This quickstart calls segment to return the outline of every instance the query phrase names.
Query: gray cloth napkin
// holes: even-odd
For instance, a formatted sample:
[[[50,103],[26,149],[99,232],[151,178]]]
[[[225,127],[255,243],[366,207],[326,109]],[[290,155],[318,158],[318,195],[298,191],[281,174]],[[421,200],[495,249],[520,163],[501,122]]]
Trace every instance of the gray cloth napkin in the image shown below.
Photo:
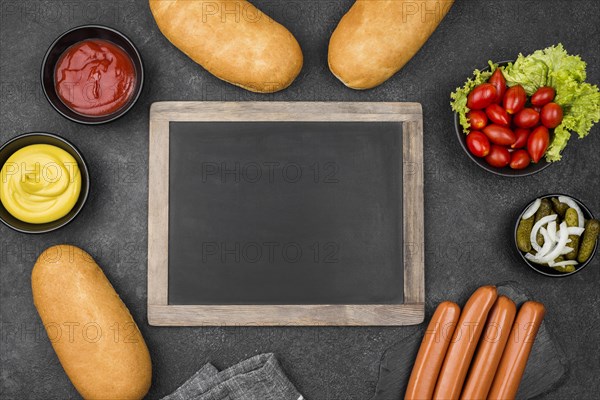
[[[171,395],[166,396],[161,400],[305,400],[284,374],[277,360],[273,354],[269,353],[256,356],[220,372],[210,363],[205,365]]]

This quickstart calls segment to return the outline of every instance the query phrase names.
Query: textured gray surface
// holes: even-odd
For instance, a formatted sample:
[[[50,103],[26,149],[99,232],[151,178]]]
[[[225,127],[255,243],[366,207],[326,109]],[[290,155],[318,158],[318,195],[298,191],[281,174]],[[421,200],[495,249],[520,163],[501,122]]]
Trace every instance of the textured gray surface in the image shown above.
[[[462,82],[474,67],[485,65],[487,59],[504,60],[561,41],[570,52],[580,54],[588,63],[588,80],[600,83],[599,8],[598,1],[457,1],[447,18],[417,56],[401,72],[379,88],[361,93],[343,87],[326,69],[327,40],[336,23],[353,1],[301,1],[259,0],[254,2],[291,29],[304,49],[305,65],[299,78],[288,90],[272,95],[254,95],[214,79],[166,41],[155,26],[145,1],[66,1],[2,0],[0,11],[0,142],[26,131],[50,131],[72,140],[87,157],[93,181],[92,195],[79,218],[68,227],[44,236],[25,236],[0,227],[0,298],[1,302],[0,395],[3,399],[64,399],[77,397],[43,332],[32,302],[29,277],[32,264],[40,251],[51,244],[66,242],[81,246],[93,254],[136,318],[152,352],[154,379],[149,399],[169,393],[208,361],[222,369],[258,353],[275,352],[292,381],[308,399],[341,400],[367,399],[374,393],[379,360],[385,348],[414,332],[418,328],[152,328],[146,324],[146,252],[148,113],[150,102],[161,100],[258,100],[415,101],[423,104],[425,123],[425,172],[427,316],[444,298],[462,302],[480,284],[510,280],[518,281],[548,307],[547,323],[562,345],[571,363],[567,381],[544,399],[593,399],[600,390],[598,353],[600,349],[600,255],[583,272],[561,281],[543,277],[526,268],[512,252],[510,238],[513,221],[522,206],[535,196],[550,192],[563,192],[576,196],[600,215],[600,134],[598,126],[587,139],[570,143],[563,161],[535,176],[517,179],[499,178],[477,168],[463,153],[455,138],[447,94]],[[107,126],[83,127],[60,117],[43,98],[38,77],[40,62],[49,43],[67,28],[86,23],[102,23],[119,29],[131,37],[141,50],[148,75],[145,91],[136,107],[124,118]]]

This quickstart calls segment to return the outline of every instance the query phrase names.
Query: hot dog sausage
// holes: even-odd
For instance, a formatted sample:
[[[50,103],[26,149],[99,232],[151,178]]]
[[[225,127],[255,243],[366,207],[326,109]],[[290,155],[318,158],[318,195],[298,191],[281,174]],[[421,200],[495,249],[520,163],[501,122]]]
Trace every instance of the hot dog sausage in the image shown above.
[[[484,332],[479,344],[474,360],[470,368],[469,373],[461,394],[461,399],[470,400],[485,400],[491,386],[503,352],[510,334],[516,313],[516,307],[514,302],[506,296],[500,296],[490,311]]]
[[[485,325],[486,318],[497,297],[497,289],[493,286],[483,286],[476,290],[465,305],[445,358],[435,389],[433,399],[447,400],[459,398],[467,372],[478,342]]]
[[[545,309],[542,303],[528,301],[521,306],[511,331],[508,343],[504,351],[490,390],[488,395],[488,399],[496,399],[507,400],[515,398],[522,377],[536,336],[545,314]]]
[[[460,309],[458,305],[452,302],[447,301],[439,304],[429,324],[423,339],[412,370],[405,396],[405,400],[418,400],[431,398],[436,384],[437,378],[460,315]]]

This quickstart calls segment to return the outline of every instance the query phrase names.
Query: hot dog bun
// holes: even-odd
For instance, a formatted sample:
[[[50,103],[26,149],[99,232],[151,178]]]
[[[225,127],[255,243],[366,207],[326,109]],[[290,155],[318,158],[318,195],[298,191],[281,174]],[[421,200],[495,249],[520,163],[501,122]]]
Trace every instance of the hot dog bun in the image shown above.
[[[468,400],[477,400],[486,399],[508,339],[516,313],[516,305],[512,300],[504,296],[500,296],[490,311],[483,336],[480,341],[476,354],[469,371],[468,376],[461,394],[461,399]]]
[[[490,390],[488,395],[488,399],[493,400],[508,400],[515,399],[532,347],[542,322],[545,315],[545,307],[540,303],[532,301],[527,301],[521,307],[518,313],[510,334],[510,339],[504,351]]]
[[[454,0],[419,1],[401,0],[357,0],[347,13],[343,16],[331,37],[329,44],[328,64],[332,73],[348,87],[356,89],[368,89],[380,85],[404,66],[417,52],[431,35],[453,4]]]
[[[493,286],[482,286],[474,292],[465,305],[462,312],[456,329],[452,338],[452,342],[449,346],[434,392],[433,399],[446,400],[459,398],[472,358],[483,330],[487,316],[497,297],[497,289]]]
[[[193,60],[220,79],[254,92],[267,93],[275,92],[288,87],[300,72],[303,62],[302,50],[294,37],[285,27],[276,22],[245,0],[208,1],[174,0],[149,0],[150,8],[160,30],[168,40]]]
[[[438,376],[440,370],[449,344],[459,319],[460,309],[458,305],[452,302],[447,301],[440,303],[431,319],[416,358],[409,381],[405,395],[405,400],[413,400],[430,399],[433,394]]]
[[[152,371],[150,356],[142,335],[128,310],[102,271],[89,254],[75,246],[59,245],[48,249],[40,255],[32,271],[32,283],[33,299],[53,347],[67,375],[81,396],[86,399],[142,399],[150,387]]]

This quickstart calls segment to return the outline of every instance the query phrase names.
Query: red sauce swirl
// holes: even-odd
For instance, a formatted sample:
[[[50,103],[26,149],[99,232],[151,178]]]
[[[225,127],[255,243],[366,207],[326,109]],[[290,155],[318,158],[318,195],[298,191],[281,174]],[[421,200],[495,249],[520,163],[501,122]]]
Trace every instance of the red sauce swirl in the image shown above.
[[[129,55],[120,47],[108,41],[97,39],[90,39],[75,44],[68,48],[60,57],[55,68],[55,89],[62,102],[73,111],[88,116],[102,116],[114,113],[124,106],[132,97],[136,82],[136,76],[135,67]]]

